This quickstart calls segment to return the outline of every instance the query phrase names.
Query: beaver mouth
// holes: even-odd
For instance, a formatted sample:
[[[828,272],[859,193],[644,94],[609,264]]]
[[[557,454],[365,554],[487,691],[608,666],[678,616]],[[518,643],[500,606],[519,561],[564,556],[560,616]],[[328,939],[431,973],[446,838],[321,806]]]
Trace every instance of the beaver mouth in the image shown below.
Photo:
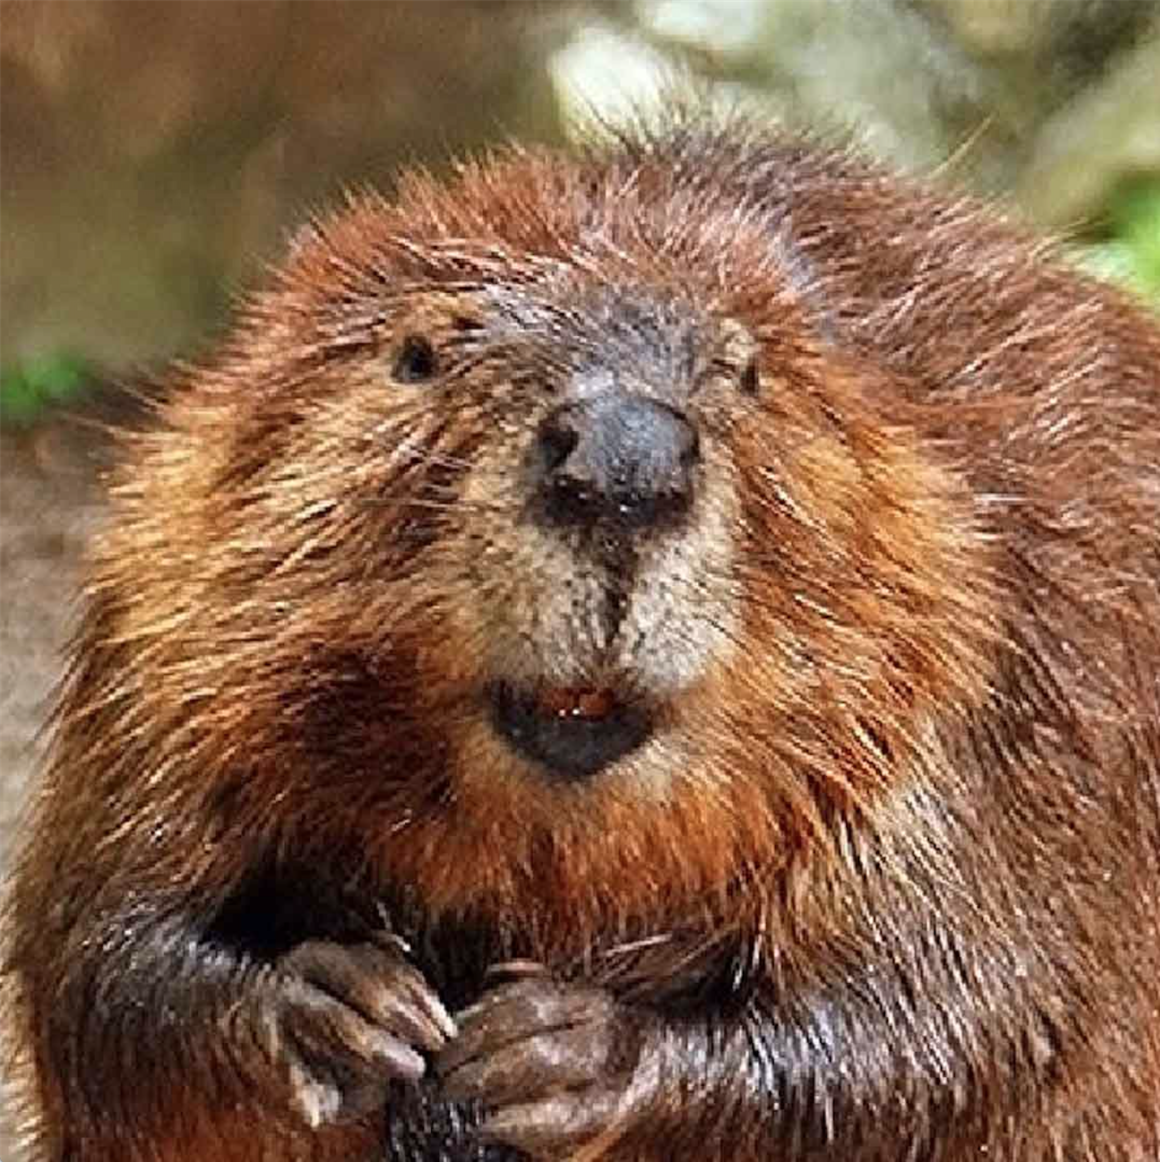
[[[546,687],[522,692],[505,683],[498,683],[491,692],[494,728],[518,753],[544,766],[551,774],[572,780],[591,776],[642,744],[652,731],[651,714],[640,704],[623,700],[611,689],[580,687]]]

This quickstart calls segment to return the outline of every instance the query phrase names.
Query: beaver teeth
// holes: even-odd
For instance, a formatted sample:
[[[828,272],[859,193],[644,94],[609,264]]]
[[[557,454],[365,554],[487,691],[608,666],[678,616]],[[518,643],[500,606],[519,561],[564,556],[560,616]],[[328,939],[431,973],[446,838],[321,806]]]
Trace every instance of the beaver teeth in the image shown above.
[[[502,681],[490,688],[491,718],[495,730],[518,754],[540,765],[548,774],[572,780],[593,776],[642,744],[650,737],[653,725],[651,712],[639,699],[623,700],[608,688],[576,687],[546,687],[524,692]]]
[[[617,701],[611,690],[574,687],[560,687],[541,690],[536,700],[536,709],[546,717],[599,721],[607,718],[616,707]]]

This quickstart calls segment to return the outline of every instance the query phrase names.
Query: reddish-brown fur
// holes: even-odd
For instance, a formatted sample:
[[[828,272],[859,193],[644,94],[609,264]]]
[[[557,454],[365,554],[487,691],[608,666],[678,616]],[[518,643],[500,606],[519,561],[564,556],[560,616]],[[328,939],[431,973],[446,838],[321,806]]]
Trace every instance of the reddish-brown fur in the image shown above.
[[[175,374],[160,430],[135,438],[113,486],[113,519],[98,543],[49,766],[11,892],[9,953],[21,1078],[40,1156],[69,1162],[377,1158],[490,1157],[701,1159],[1157,1162],[1160,1142],[1160,331],[1139,307],[1064,267],[983,209],[842,155],[748,129],[680,123],[573,156],[516,152],[465,169],[447,186],[410,175],[395,202],[364,198],[300,237],[273,287],[251,298],[216,360]],[[559,594],[615,575],[525,521],[526,449],[552,399],[595,365],[649,398],[676,391],[700,438],[695,501],[686,525],[617,548],[645,579],[625,599],[662,659],[629,664]],[[379,1078],[377,1096],[310,1129],[295,1102],[305,1090],[269,1029],[296,1029],[302,944],[366,950],[382,926],[408,940],[409,962],[457,1016],[457,1033],[427,1031],[425,1080],[411,1095],[356,1047],[363,1026],[333,1035],[346,1067]],[[562,780],[521,755],[491,726],[484,688],[505,680],[610,688],[654,706],[650,739],[589,778]],[[429,340],[440,368],[434,384],[391,382],[406,336]],[[378,944],[365,974],[413,971]],[[751,362],[759,376],[753,399],[736,390]]]

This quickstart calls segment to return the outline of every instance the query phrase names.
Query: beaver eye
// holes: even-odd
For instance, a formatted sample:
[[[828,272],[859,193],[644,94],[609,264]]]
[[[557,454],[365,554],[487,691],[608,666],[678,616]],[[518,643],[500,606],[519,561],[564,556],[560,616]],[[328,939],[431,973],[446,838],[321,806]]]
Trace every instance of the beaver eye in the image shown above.
[[[751,357],[743,368],[738,381],[740,391],[749,396],[754,396],[759,392],[760,380],[756,359]]]
[[[392,374],[396,381],[409,384],[425,382],[431,379],[437,374],[438,364],[435,351],[429,340],[420,335],[408,335],[404,339],[395,361]]]

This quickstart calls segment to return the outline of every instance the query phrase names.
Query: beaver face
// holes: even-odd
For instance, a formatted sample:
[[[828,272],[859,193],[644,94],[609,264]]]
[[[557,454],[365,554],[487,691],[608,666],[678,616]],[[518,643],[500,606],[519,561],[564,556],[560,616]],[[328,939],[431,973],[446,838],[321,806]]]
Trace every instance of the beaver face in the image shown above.
[[[473,311],[472,340],[446,368],[441,391],[452,392],[458,376],[471,377],[491,414],[493,438],[481,443],[462,482],[460,500],[472,515],[461,539],[460,577],[449,581],[463,596],[452,604],[458,638],[480,644],[479,683],[492,729],[518,754],[551,775],[573,778],[593,775],[644,744],[663,722],[671,698],[703,677],[711,661],[731,649],[736,623],[736,593],[730,581],[735,501],[725,433],[734,411],[752,405],[758,378],[754,341],[740,324],[650,289],[575,288],[566,294],[546,288],[487,293],[455,308]]]
[[[268,311],[275,330],[248,344],[269,380],[224,458],[213,502],[240,533],[229,545],[244,604],[217,604],[242,625],[220,636],[266,643],[269,721],[256,723],[272,750],[304,750],[298,766],[330,803],[357,789],[393,802],[457,803],[489,820],[509,794],[553,820],[561,788],[599,787],[592,799],[633,792],[660,805],[692,784],[738,785],[739,739],[760,740],[770,784],[833,780],[842,795],[887,776],[886,739],[906,738],[915,700],[959,667],[952,649],[963,544],[946,474],[917,454],[903,431],[886,441],[873,384],[817,340],[793,290],[767,273],[752,283],[739,257],[706,269],[699,259],[591,270],[581,261],[510,261],[492,278],[487,254],[422,250],[418,269],[378,270],[362,234],[306,248],[299,289],[294,266]],[[280,326],[288,340],[269,375]]]

